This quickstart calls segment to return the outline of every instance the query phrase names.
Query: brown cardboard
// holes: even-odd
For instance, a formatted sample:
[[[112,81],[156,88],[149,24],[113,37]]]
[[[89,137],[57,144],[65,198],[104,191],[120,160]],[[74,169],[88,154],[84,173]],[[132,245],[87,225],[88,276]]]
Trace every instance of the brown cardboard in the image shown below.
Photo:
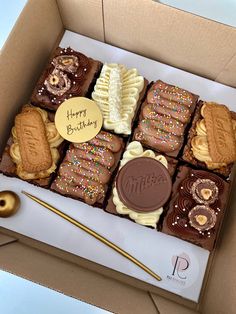
[[[235,227],[236,223],[236,211],[235,213],[236,195],[232,189],[232,195],[230,207],[231,211],[228,211],[227,216],[224,222],[223,229],[218,240],[218,244],[217,248],[211,269],[210,275],[208,281],[203,299],[203,307],[204,313],[218,313],[219,310],[226,313],[235,313],[235,300],[236,290],[235,273],[236,253],[235,249],[236,245],[236,231]]]
[[[78,298],[87,302],[117,313],[144,313],[144,309],[148,314],[157,313],[155,304],[150,301],[150,297],[146,292],[136,288],[131,287],[97,273],[92,272],[73,263],[64,261],[62,258],[58,258],[31,247],[25,244],[17,242],[1,247],[0,252],[1,268],[7,271],[14,273],[38,283],[42,283],[46,286],[54,289],[67,295]]]
[[[18,241],[17,240],[17,239],[13,237],[9,236],[5,234],[1,234],[0,241],[0,247],[1,247],[10,243]]]
[[[60,17],[59,11],[54,0],[42,0],[40,1],[28,1],[23,11],[13,29],[1,52],[0,59],[0,87],[0,97],[1,101],[0,112],[1,121],[0,126],[1,142],[6,140],[9,130],[9,124],[19,107],[29,99],[29,96],[39,76],[58,37],[62,33],[63,27]]]
[[[77,0],[59,0],[57,1],[63,23],[66,29],[82,34],[100,41],[104,41],[103,13],[103,5],[102,1],[92,0],[87,0],[85,6],[85,1]]]
[[[236,67],[229,69],[229,63],[236,52],[236,33],[234,28],[229,26],[218,23],[150,0],[124,0],[116,1],[104,0],[105,41],[108,43],[162,62],[187,71],[193,73],[215,80],[221,72],[223,73],[219,76],[220,82],[230,85],[235,86],[235,75],[233,79]],[[223,72],[228,71],[227,77]]]
[[[216,82],[217,81],[224,84],[229,85],[236,87],[236,78],[235,74],[236,64],[236,53],[229,61],[221,71],[216,78]]]
[[[167,300],[167,299],[157,295],[151,294],[152,298],[154,302],[157,306],[160,313],[163,314],[167,314],[171,313],[178,314],[189,314],[200,313],[197,311],[191,310],[182,305],[177,304],[174,302]]]
[[[26,102],[49,55],[61,36],[64,28],[98,39],[154,59],[221,82],[236,87],[235,75],[236,65],[235,57],[236,37],[236,29],[148,0],[133,0],[127,1],[103,0],[57,0],[29,0],[0,55],[0,97],[1,101],[0,112],[1,122],[0,127],[1,149],[8,133],[11,121],[19,106]],[[234,195],[218,246],[206,279],[201,301],[198,305],[127,276],[17,234],[1,229],[0,240],[0,267],[9,271],[67,294],[119,313],[157,313],[158,309],[162,313],[197,313],[197,309],[202,313],[234,313],[236,288],[234,274],[236,255],[232,248],[236,246],[236,214],[233,208],[236,200]]]

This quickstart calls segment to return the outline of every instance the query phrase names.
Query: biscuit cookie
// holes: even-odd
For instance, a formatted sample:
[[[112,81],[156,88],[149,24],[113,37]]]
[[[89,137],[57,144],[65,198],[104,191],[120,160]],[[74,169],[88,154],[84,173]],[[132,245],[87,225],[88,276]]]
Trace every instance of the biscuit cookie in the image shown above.
[[[49,144],[47,140],[44,123],[41,116],[39,112],[35,110],[29,110],[31,111],[26,111],[16,116],[15,123],[17,137],[18,139],[22,162],[23,169],[28,172],[32,173],[46,170],[51,167],[52,162],[52,158]]]
[[[225,106],[212,103],[204,107],[203,114],[205,121],[207,134],[207,138],[209,147],[210,155],[213,162],[220,163],[224,163],[228,164],[236,160],[236,146],[232,123],[231,115],[229,109]]]

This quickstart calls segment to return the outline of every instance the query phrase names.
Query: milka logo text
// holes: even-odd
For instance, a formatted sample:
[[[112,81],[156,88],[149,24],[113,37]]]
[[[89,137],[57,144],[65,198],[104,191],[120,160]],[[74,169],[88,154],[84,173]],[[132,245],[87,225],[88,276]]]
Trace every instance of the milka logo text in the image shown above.
[[[155,173],[152,173],[137,177],[132,176],[128,177],[128,178],[125,184],[125,187],[129,194],[130,193],[140,193],[149,188],[155,185],[158,185],[166,182],[166,179],[161,175],[155,175]]]

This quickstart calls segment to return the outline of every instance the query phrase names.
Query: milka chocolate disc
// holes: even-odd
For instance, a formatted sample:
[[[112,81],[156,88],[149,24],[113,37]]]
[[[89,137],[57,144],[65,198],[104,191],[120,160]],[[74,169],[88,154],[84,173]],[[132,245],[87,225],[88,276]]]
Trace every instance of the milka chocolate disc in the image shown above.
[[[139,157],[141,158],[136,158],[126,163],[120,170],[117,177],[116,184],[117,192],[122,203],[128,208],[138,212],[148,212],[156,210],[163,206],[167,201],[171,193],[172,183],[169,173],[165,166],[155,159],[146,157]]]

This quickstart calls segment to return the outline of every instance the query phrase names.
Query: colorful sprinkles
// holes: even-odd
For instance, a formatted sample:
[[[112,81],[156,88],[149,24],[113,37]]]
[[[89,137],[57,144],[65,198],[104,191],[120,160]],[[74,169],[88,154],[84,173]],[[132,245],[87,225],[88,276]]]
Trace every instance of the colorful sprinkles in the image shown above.
[[[161,81],[156,81],[148,93],[147,100],[144,104],[141,115],[142,115],[142,119],[140,121],[135,133],[135,139],[140,141],[157,150],[168,154],[174,152],[179,151],[183,142],[183,137],[186,126],[190,119],[194,105],[193,106],[195,95],[176,86],[169,85]]]
[[[109,182],[111,175],[111,170],[115,163],[114,152],[112,152],[112,147],[115,147],[120,150],[122,146],[122,142],[117,136],[101,131],[95,138],[97,143],[93,144],[94,139],[86,143],[76,144],[71,144],[69,149],[67,152],[64,160],[60,167],[58,176],[54,182],[56,189],[63,194],[67,194],[84,200],[87,204],[93,204],[104,199],[106,186]],[[107,148],[111,146],[111,149]]]

